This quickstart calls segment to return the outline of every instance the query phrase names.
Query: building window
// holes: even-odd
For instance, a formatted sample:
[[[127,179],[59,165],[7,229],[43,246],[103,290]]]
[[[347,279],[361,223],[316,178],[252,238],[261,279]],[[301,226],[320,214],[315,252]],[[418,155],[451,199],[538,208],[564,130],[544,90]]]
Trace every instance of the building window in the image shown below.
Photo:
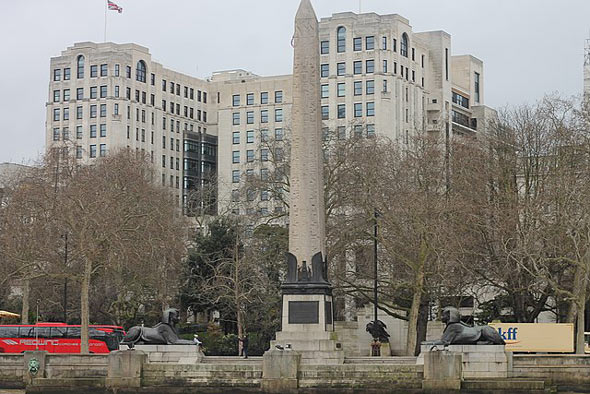
[[[269,160],[269,149],[264,148],[260,150],[261,157],[261,161],[265,162]]]
[[[266,168],[261,168],[260,172],[261,180],[265,181],[269,179],[269,170]]]
[[[232,183],[239,183],[240,181],[240,174],[239,170],[232,170]]]
[[[412,82],[415,82],[415,70],[412,70]]]
[[[240,156],[239,151],[233,151],[232,154],[232,163],[235,164],[239,164],[240,162]]]
[[[63,108],[63,120],[69,120],[69,108],[65,107],[67,108]]]
[[[277,108],[276,110],[275,108],[275,122],[282,122],[283,120],[283,113],[281,108]]]
[[[97,88],[96,86],[92,86],[91,88],[90,86],[90,98],[92,99],[96,99],[97,97]]]
[[[373,102],[367,102],[366,105],[366,116],[374,116],[375,114],[375,103]]]
[[[261,137],[261,141],[264,142],[268,142],[269,138],[269,136],[268,129],[265,128],[260,130]]]
[[[353,64],[353,73],[356,75],[362,74],[362,61],[354,61]]]
[[[107,86],[105,85],[101,86],[100,87],[100,98],[106,98],[107,96]]]
[[[64,127],[62,131],[63,140],[65,141],[69,140],[69,129],[68,127]]]
[[[239,106],[240,104],[240,95],[233,95],[232,98],[232,106]]]
[[[60,81],[61,79],[61,69],[54,69],[54,73],[53,78],[54,81]]]
[[[76,111],[76,119],[82,119],[83,117],[83,107],[81,106],[77,106]]]
[[[415,48],[413,48],[411,49],[412,57],[412,61],[415,61]]]
[[[54,102],[59,102],[60,100],[60,90],[54,90],[53,101]]]
[[[337,74],[338,76],[342,76],[345,75],[346,67],[344,62],[340,62],[342,63],[337,63]]]
[[[425,66],[425,55],[421,55],[421,67],[424,68]]]
[[[101,64],[100,69],[100,76],[103,77],[107,76],[108,72],[107,64]]]
[[[328,98],[329,96],[329,86],[328,84],[324,84],[322,85],[321,86],[321,98]],[[58,93],[59,95],[59,91],[57,91]]]
[[[90,68],[90,77],[92,78],[96,78],[98,75],[98,66],[96,65],[91,65]]]
[[[253,124],[254,122],[254,112],[252,111],[248,111],[246,112],[247,120],[247,124]]]
[[[268,92],[261,92],[260,95],[260,100],[261,104],[268,104]]]
[[[360,37],[357,37],[353,38],[353,51],[362,51],[362,38]]]
[[[232,115],[232,124],[235,125],[239,125],[240,123],[240,113],[238,112],[234,112]]]
[[[393,73],[393,74],[397,74],[397,62],[394,62]]]
[[[91,105],[90,108],[90,117],[92,118],[96,118],[97,116],[97,106],[95,105]]]
[[[70,80],[70,68],[64,68],[64,80]]]
[[[53,120],[55,121],[59,121],[60,119],[60,110],[59,108],[55,108],[53,111]]]
[[[247,162],[253,162],[254,160],[254,150],[247,150]]]
[[[449,52],[448,48],[445,48],[445,77],[448,82],[449,78],[449,70],[448,53]]]
[[[69,101],[70,99],[70,89],[64,89],[63,92],[63,100],[65,101]]]
[[[131,78],[131,66],[126,66],[126,76],[127,78]]]
[[[235,144],[239,144],[240,142],[240,133],[238,132],[233,132],[232,135],[232,143]]]
[[[324,120],[328,120],[329,118],[329,106],[321,106],[321,119]]]
[[[58,128],[54,128],[53,131],[53,141],[59,141],[60,137],[60,129]]]
[[[76,157],[77,159],[81,159],[82,157],[82,152],[83,154],[82,147],[80,146],[76,146]]]
[[[392,41],[392,50],[393,52],[397,52],[397,40],[394,38]]]
[[[107,115],[107,108],[106,104],[101,104],[100,107],[100,117],[106,117]]]
[[[100,137],[106,137],[107,133],[106,126],[106,124],[101,124],[100,127]]]
[[[278,104],[283,102],[283,91],[275,91],[275,103]]]
[[[254,132],[253,130],[250,130],[246,131],[246,142],[249,143],[253,143],[254,141]]]
[[[89,132],[90,138],[96,138],[97,136],[97,126],[95,125],[90,125],[90,134]]]
[[[340,97],[345,97],[345,83],[338,83],[337,86],[337,96]]]
[[[249,105],[253,105],[254,103],[254,94],[252,93],[248,93],[246,96],[246,104]]]
[[[382,38],[382,48],[383,50],[387,50],[387,38],[388,37],[384,36]]]
[[[405,32],[404,34],[403,32],[400,45],[400,54],[405,57],[407,58],[408,56],[408,36]]]
[[[337,109],[337,115],[338,119],[344,119],[346,116],[346,109],[345,104],[338,104]]]
[[[82,139],[83,137],[83,129],[82,125],[77,125],[76,128],[76,139]]]
[[[344,126],[338,126],[337,129],[337,136],[339,140],[342,140],[346,138],[346,127]]]
[[[329,54],[329,41],[321,41],[320,53],[323,54]]]
[[[480,102],[480,74],[476,72],[474,72],[474,88],[475,102],[478,103]]]
[[[260,111],[261,117],[260,122],[263,123],[268,123],[268,110],[262,110]]]
[[[354,81],[354,95],[357,96],[362,95],[362,81]]]
[[[353,130],[354,137],[362,137],[363,125],[357,124],[358,125],[354,125]]]
[[[76,99],[78,100],[82,100],[83,98],[83,90],[84,92],[83,88],[77,88],[76,91]]]
[[[85,56],[79,55],[77,59],[77,78],[80,79],[84,78],[84,65],[85,61],[84,57]]]
[[[367,80],[366,83],[366,93],[367,95],[371,95],[374,94],[375,85],[374,80]]]
[[[106,144],[100,144],[100,148],[99,153],[100,157],[105,157],[106,155]]]
[[[367,137],[369,138],[371,138],[375,137],[375,125],[373,124],[367,124]]]
[[[90,158],[96,158],[97,150],[97,149],[96,145],[90,145]]]
[[[281,128],[276,128],[275,131],[275,141],[282,141],[283,139],[283,129]]]
[[[114,105],[114,115],[119,115],[119,105],[120,104],[116,103]],[[153,118],[153,112],[152,114],[152,120]]]
[[[366,73],[369,74],[374,72],[374,60],[371,59],[366,61]]]
[[[388,92],[388,81],[385,79],[384,78],[383,83],[382,92],[384,93]]]
[[[114,69],[114,75],[115,77],[119,77],[120,75],[120,66],[119,64],[115,64]]]
[[[355,103],[354,106],[354,117],[362,117],[362,103]]]
[[[375,48],[375,41],[374,36],[367,36],[366,39],[366,50],[374,50]]]
[[[387,60],[383,60],[383,73],[387,73],[388,71],[388,64]]]
[[[346,48],[346,28],[342,26],[341,26],[337,28],[337,52],[340,53],[345,52]]]
[[[151,85],[154,86],[155,86],[155,75],[153,72],[151,75]]]
[[[329,75],[329,64],[321,64],[320,71],[321,78],[322,77],[328,77]]]

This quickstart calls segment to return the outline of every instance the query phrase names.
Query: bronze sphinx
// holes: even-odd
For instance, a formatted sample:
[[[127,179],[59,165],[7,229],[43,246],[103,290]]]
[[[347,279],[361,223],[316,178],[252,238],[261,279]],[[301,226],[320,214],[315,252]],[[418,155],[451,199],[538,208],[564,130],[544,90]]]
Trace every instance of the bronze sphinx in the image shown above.
[[[194,342],[188,340],[180,339],[176,330],[176,324],[180,321],[178,309],[170,308],[163,312],[162,321],[153,327],[134,326],[128,330],[127,334],[120,344],[127,345],[131,348],[136,344],[159,345],[163,344],[170,345],[175,345],[180,344],[187,345],[194,344]]]
[[[437,345],[444,345],[444,346],[456,344],[467,345],[498,345],[505,344],[505,342],[497,331],[493,328],[487,325],[481,325],[469,326],[461,321],[461,315],[458,309],[453,307],[445,307],[442,312],[442,322],[446,324],[441,340],[426,343],[426,344]]]

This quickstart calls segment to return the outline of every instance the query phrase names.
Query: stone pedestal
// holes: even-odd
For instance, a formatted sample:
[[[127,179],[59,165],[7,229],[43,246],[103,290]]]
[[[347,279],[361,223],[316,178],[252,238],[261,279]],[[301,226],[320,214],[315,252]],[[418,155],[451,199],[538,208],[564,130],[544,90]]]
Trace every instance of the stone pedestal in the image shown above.
[[[135,345],[134,347],[135,351],[140,351],[146,353],[148,362],[166,363],[185,364],[193,364],[200,363],[204,356],[199,346],[190,344],[188,345]],[[124,350],[128,346],[122,345],[120,349]]]
[[[449,352],[462,353],[462,375],[463,379],[495,378],[507,378],[512,367],[512,352],[505,352],[505,345],[450,345],[446,348]],[[421,347],[421,353],[417,360],[418,364],[425,363],[425,355],[430,352],[432,345],[427,345],[423,344]],[[441,349],[444,347],[439,345],[438,348]]]
[[[424,379],[422,383],[422,388],[427,391],[438,392],[442,390],[460,390],[462,378],[462,354],[460,353],[445,351],[431,351],[424,353]]]
[[[270,393],[296,393],[298,389],[298,376],[301,357],[300,353],[290,350],[280,350],[272,347],[264,354],[263,361],[263,372],[261,384],[262,391]]]
[[[24,367],[23,380],[26,386],[31,385],[34,378],[45,378],[45,370],[47,351],[25,351],[23,359]]]
[[[271,349],[275,349],[275,345],[279,345],[287,349],[289,346],[292,350],[301,354],[301,364],[327,364],[331,365],[344,363],[344,352],[340,343],[335,340],[333,332],[321,332],[310,330],[300,332],[286,331],[281,331],[276,333],[276,340],[271,341]]]
[[[121,350],[109,353],[108,358],[108,369],[106,381],[106,386],[109,388],[116,388],[141,387],[141,380],[144,364],[147,360],[147,354],[138,350]]]

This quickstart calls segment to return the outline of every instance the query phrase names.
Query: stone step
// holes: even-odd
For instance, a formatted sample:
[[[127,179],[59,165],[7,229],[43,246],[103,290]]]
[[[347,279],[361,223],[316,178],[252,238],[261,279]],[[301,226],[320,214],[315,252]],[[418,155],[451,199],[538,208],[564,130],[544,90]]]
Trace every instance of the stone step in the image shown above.
[[[407,356],[397,356],[395,357],[346,357],[344,362],[347,364],[385,364],[408,365],[415,365],[417,357]]]
[[[544,392],[545,388],[544,381],[540,380],[514,379],[496,379],[492,380],[464,380],[461,386],[462,390],[483,390],[487,391],[510,392],[524,392],[529,393]]]

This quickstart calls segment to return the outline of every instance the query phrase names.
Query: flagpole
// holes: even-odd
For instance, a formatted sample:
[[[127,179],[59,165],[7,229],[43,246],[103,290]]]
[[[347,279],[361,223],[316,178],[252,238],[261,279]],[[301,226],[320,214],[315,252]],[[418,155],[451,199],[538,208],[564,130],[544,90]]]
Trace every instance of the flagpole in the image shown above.
[[[105,0],[105,7],[104,24],[104,42],[106,42],[107,32],[107,11],[108,5],[107,7],[108,1],[109,0]]]

